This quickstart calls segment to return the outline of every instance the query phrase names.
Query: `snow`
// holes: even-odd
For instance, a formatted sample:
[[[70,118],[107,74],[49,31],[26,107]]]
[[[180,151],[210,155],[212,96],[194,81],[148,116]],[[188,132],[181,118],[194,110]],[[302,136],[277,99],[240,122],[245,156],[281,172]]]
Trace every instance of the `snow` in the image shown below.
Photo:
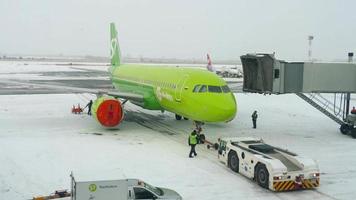
[[[295,95],[265,95],[240,93],[236,95],[238,103],[238,115],[231,123],[206,124],[203,128],[207,138],[215,142],[218,137],[245,136],[261,137],[268,143],[285,148],[304,156],[317,160],[322,174],[320,188],[312,190],[277,193],[261,188],[253,181],[234,173],[217,160],[217,153],[200,144],[197,149],[198,156],[192,159],[188,158],[189,148],[187,144],[187,136],[193,126],[191,121],[176,121],[173,114],[145,110],[129,103],[125,105],[126,117],[117,130],[107,130],[100,126],[92,117],[85,115],[74,115],[69,112],[73,104],[85,105],[95,95],[55,94],[0,96],[0,199],[8,200],[29,199],[34,196],[52,193],[55,189],[70,188],[70,171],[91,171],[106,172],[112,170],[119,171],[128,178],[139,178],[153,185],[174,189],[186,199],[321,199],[354,199],[356,192],[353,185],[356,180],[356,157],[355,140],[339,133],[339,126]],[[252,129],[251,115],[254,110],[258,110],[257,130]]]

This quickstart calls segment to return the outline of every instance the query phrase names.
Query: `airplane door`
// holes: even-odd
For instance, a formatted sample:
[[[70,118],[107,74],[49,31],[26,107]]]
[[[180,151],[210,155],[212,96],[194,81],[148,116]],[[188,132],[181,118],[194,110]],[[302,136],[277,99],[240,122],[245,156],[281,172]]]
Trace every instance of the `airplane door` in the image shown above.
[[[175,99],[178,103],[179,102],[182,100],[182,93],[184,89],[185,84],[188,78],[188,75],[186,75],[181,79],[180,79],[176,86],[175,91]]]

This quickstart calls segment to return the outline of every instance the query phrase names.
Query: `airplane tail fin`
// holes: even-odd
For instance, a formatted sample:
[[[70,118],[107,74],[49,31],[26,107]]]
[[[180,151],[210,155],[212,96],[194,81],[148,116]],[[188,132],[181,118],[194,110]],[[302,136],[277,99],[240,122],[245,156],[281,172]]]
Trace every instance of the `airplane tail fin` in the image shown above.
[[[207,68],[208,70],[213,72],[214,70],[212,64],[211,59],[209,54],[207,54],[207,59],[208,63],[207,64]]]
[[[121,61],[121,58],[119,45],[117,37],[117,32],[114,23],[110,23],[111,44],[111,63],[112,67],[116,67],[120,65]]]

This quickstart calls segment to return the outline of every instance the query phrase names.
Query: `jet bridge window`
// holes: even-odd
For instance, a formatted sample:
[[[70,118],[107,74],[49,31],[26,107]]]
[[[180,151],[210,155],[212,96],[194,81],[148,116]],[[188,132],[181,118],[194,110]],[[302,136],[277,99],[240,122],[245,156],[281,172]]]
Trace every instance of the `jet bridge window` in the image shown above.
[[[280,70],[278,69],[274,69],[274,78],[276,79],[280,77]]]
[[[195,93],[199,92],[200,86],[202,85],[196,85],[193,90],[194,94]]]
[[[222,92],[221,87],[217,86],[208,86],[208,88],[209,92],[214,93],[221,93]]]

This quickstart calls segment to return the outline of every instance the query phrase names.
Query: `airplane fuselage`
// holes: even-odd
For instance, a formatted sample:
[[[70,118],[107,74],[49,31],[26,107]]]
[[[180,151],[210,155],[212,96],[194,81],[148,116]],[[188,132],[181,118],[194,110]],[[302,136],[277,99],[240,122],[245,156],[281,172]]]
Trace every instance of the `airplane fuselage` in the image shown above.
[[[131,102],[146,109],[168,111],[177,114],[195,121],[208,122],[226,122],[231,120],[235,117],[237,110],[237,106],[235,98],[228,88],[226,82],[214,73],[209,71],[197,68],[191,68],[168,66],[155,66],[135,64],[121,64],[120,66],[110,68],[111,78],[113,84],[115,88],[122,92],[133,93],[143,95],[144,102]]]

